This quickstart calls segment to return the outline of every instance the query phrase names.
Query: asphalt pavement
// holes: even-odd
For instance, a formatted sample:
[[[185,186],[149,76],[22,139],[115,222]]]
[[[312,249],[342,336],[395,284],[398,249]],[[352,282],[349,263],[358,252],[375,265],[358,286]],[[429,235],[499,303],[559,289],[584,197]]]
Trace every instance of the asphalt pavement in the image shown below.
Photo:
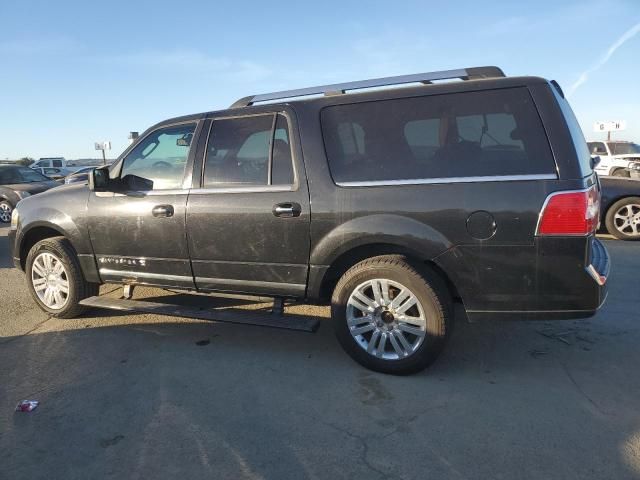
[[[576,321],[492,321],[469,324],[459,311],[456,329],[443,355],[433,367],[415,376],[395,377],[369,372],[356,364],[340,349],[325,319],[316,334],[153,315],[129,315],[95,310],[76,320],[52,319],[38,309],[29,296],[22,272],[13,269],[7,251],[7,227],[0,227],[0,479],[97,479],[102,478],[275,479],[627,479],[640,478],[640,353],[639,298],[640,244],[605,240],[613,261],[609,299],[595,318]],[[199,296],[195,298],[158,289],[136,289],[136,298],[165,299],[169,296],[186,303],[225,307],[260,308],[264,306],[238,299]],[[41,405],[31,413],[14,413],[17,401],[37,398]],[[327,308],[298,306],[291,310],[327,317]],[[103,294],[118,295],[115,286],[104,286]]]

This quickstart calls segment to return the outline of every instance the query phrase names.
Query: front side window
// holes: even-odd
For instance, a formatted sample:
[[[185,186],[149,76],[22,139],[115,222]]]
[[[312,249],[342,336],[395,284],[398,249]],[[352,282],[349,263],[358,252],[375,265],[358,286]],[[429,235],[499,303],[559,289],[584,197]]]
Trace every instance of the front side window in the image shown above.
[[[592,154],[597,155],[608,155],[605,145],[603,142],[589,142],[588,144],[590,153]]]
[[[507,89],[479,92],[468,92],[332,106],[324,109],[321,114],[322,131],[332,176],[337,183],[367,181],[406,180],[460,177],[550,174],[555,173],[555,165],[541,121],[528,91],[524,88]]]
[[[219,119],[212,121],[207,148],[204,169],[204,187],[239,186],[289,185],[293,183],[293,175],[292,160],[287,121],[283,115],[276,115],[271,114],[246,117]]]
[[[122,178],[127,175],[136,175],[153,181],[153,190],[161,190],[181,188],[192,138],[196,127],[195,123],[185,124],[161,128],[153,132],[142,140],[127,156],[123,162],[120,177]]]

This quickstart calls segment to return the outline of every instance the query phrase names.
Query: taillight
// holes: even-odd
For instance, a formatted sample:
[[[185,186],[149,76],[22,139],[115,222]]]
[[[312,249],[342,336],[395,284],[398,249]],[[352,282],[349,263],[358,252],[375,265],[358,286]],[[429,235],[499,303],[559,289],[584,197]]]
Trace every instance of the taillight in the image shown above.
[[[600,203],[600,193],[595,185],[588,189],[577,191],[563,191],[550,194],[547,198],[540,214],[536,235],[555,235],[582,236],[594,233],[598,226]]]

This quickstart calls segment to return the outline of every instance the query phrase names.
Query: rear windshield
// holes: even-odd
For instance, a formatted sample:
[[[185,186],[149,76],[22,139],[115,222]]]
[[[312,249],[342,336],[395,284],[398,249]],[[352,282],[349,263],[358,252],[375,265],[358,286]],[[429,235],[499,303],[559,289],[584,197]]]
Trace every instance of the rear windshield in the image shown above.
[[[460,177],[555,174],[555,165],[541,121],[527,88],[510,88],[489,91],[448,94],[333,106],[323,109],[321,116],[323,135],[332,176],[336,183],[371,181],[432,179]]]
[[[567,100],[559,95],[556,89],[552,88],[553,93],[556,97],[570,132],[571,137],[575,148],[579,163],[581,172],[583,177],[593,174],[590,151],[580,126],[574,113]]]

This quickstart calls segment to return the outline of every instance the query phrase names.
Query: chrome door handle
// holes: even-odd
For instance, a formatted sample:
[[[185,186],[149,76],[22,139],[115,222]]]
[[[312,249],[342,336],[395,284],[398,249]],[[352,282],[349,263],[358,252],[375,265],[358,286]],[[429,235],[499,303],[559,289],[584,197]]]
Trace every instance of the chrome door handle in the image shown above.
[[[159,206],[155,206],[152,210],[152,215],[155,217],[172,217],[174,213],[174,209],[172,205],[157,205]]]
[[[272,211],[275,217],[280,217],[287,218],[296,217],[301,214],[301,207],[298,203],[291,202],[275,204]]]

